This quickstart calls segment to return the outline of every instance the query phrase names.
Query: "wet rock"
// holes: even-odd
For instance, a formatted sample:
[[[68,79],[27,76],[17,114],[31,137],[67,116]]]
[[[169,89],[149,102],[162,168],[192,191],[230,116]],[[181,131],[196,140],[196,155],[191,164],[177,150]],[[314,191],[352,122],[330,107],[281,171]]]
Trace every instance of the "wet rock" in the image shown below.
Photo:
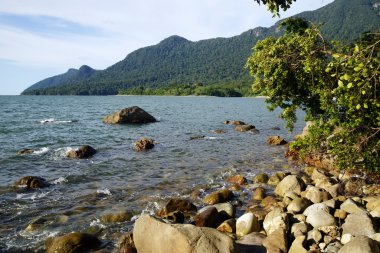
[[[357,236],[343,246],[339,251],[339,253],[379,253],[380,251],[379,244],[375,241],[371,239],[366,236]]]
[[[246,125],[244,122],[240,121],[229,121],[228,125],[229,124],[234,125]]]
[[[103,120],[104,123],[113,124],[142,124],[156,122],[157,120],[151,115],[139,107],[138,106],[134,106],[132,107],[126,108],[119,111],[113,113],[105,117]]]
[[[137,253],[137,251],[134,244],[133,238],[133,234],[131,233],[126,233],[121,236],[118,241],[118,253]]]
[[[289,253],[304,253],[309,252],[304,248],[303,244],[306,238],[306,236],[298,236],[293,242],[291,245],[291,247],[289,249]]]
[[[226,133],[226,131],[221,129],[218,129],[210,131],[217,134],[221,134]]]
[[[218,204],[212,205],[214,207],[218,210],[218,214],[219,218],[223,220],[230,219],[235,217],[235,207],[230,203],[222,203]]]
[[[162,217],[171,213],[179,211],[185,214],[191,214],[196,213],[197,209],[196,206],[189,201],[184,199],[173,198],[172,197],[158,213],[158,215]]]
[[[92,235],[84,233],[75,232],[73,233],[67,234],[59,237],[55,237],[55,238],[51,240],[47,240],[46,245],[47,253],[76,253],[87,252],[91,250],[97,249],[101,246],[101,241],[96,237]]]
[[[163,215],[162,218],[169,221],[173,223],[184,223],[185,219],[185,215],[180,211],[175,211],[173,212],[172,212],[168,214]]]
[[[264,220],[263,225],[264,230],[266,231],[267,235],[269,235],[275,231],[280,229],[281,230],[288,231],[289,227],[289,221],[288,214],[284,212],[283,212],[282,208],[277,207],[272,210],[272,211],[268,213]]]
[[[135,246],[139,253],[165,252],[166,253],[202,253],[206,252],[215,253],[230,253],[235,252],[234,240],[230,237],[215,229],[204,227],[198,227],[188,224],[167,224],[155,218],[148,215],[143,215],[138,219],[136,220],[133,233]]]
[[[259,173],[261,174],[257,174],[253,179],[253,182],[256,183],[267,183],[269,179],[269,176],[265,173]]]
[[[343,231],[342,234],[350,234],[354,236],[364,235],[365,236],[371,236],[376,233],[376,231],[373,223],[371,218],[366,213],[358,212],[357,213],[349,214],[345,220],[345,222],[342,226]]]
[[[239,236],[243,236],[253,232],[259,232],[260,230],[260,225],[258,219],[251,213],[246,213],[237,219],[236,224],[236,234]]]
[[[287,252],[288,246],[286,232],[282,229],[280,228],[274,231],[265,238],[263,242],[263,246],[266,248],[268,253],[276,252],[283,253]]]
[[[17,155],[22,155],[31,154],[35,151],[31,149],[23,149],[18,151],[17,150]]]
[[[101,216],[100,220],[104,223],[113,223],[129,221],[133,216],[133,215],[131,212],[127,211],[120,211],[116,213],[108,213]]]
[[[223,189],[211,193],[203,198],[203,202],[206,204],[212,205],[220,203],[225,202],[233,198],[234,197],[233,192],[227,189]]]
[[[256,126],[250,125],[238,125],[235,127],[235,131],[244,132],[255,132],[259,131],[254,127]]]
[[[236,184],[240,185],[244,185],[247,184],[247,180],[244,176],[240,175],[236,175],[232,176],[228,178],[227,177],[227,182]]]
[[[230,124],[231,121],[227,120],[222,123],[224,124]]]
[[[17,181],[16,184],[18,186],[25,187],[28,189],[35,189],[47,187],[50,185],[44,178],[33,176],[26,176]]]
[[[276,146],[283,145],[287,144],[287,141],[286,141],[282,138],[279,136],[270,136],[267,140],[267,144],[268,144],[272,146]]]
[[[261,187],[258,187],[254,189],[252,198],[254,199],[252,200],[263,200],[266,196],[266,192],[265,188]]]
[[[303,191],[305,187],[304,183],[300,178],[295,175],[291,175],[287,176],[276,186],[275,191],[276,194],[283,197],[287,192],[293,192],[299,194]]]
[[[192,136],[191,135],[190,140],[196,140],[205,139],[206,136],[204,135],[195,135],[197,136]]]
[[[329,200],[331,197],[329,193],[325,190],[317,187],[311,186],[312,187],[308,187],[305,191],[305,198],[310,200],[311,202],[316,203],[320,203]]]
[[[79,149],[75,150],[71,150],[65,155],[70,158],[79,158],[81,159],[88,158],[94,155],[97,151],[92,147],[88,145],[83,145],[85,146],[81,146]]]
[[[272,206],[277,206],[277,205],[279,201],[275,197],[271,196],[268,196],[266,197],[262,200],[261,205],[266,208],[268,208]]]
[[[231,234],[236,232],[236,223],[235,219],[229,219],[225,221],[220,225],[217,228],[218,231],[223,232],[229,233]]]
[[[219,222],[218,215],[218,210],[214,207],[210,207],[198,214],[193,218],[197,227],[209,227],[216,228]]]
[[[62,224],[67,222],[69,218],[68,216],[64,215],[46,215],[46,216],[35,218],[31,220],[31,221],[25,229],[26,232],[33,232],[35,231],[44,229],[49,226],[52,225],[59,223],[61,223]]]
[[[267,183],[270,185],[275,186],[279,184],[285,177],[286,176],[285,173],[279,172],[276,173],[270,177]]]
[[[153,139],[145,138],[141,138],[140,140],[134,143],[134,150],[139,152],[140,151],[146,150],[153,149],[155,144]]]
[[[243,237],[236,241],[237,247],[238,245],[239,251],[237,252],[244,253],[265,253],[267,252],[264,246],[263,247],[263,242],[266,237],[266,236],[262,234],[257,232],[254,232],[244,236]]]

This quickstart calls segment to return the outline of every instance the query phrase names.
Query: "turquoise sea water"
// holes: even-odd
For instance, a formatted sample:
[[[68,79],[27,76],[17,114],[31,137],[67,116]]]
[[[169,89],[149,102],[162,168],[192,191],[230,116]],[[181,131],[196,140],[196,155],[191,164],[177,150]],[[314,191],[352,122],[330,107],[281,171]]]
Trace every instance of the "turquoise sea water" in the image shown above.
[[[193,188],[201,186],[206,192],[224,186],[224,177],[238,172],[250,179],[257,173],[266,172],[270,174],[276,171],[298,169],[284,158],[285,147],[271,147],[266,144],[266,138],[271,135],[279,135],[290,141],[293,137],[284,127],[285,123],[278,117],[279,111],[269,112],[262,98],[171,97],[123,96],[90,97],[19,96],[0,96],[0,218],[0,252],[22,251],[29,250],[33,252],[43,251],[43,243],[47,237],[73,231],[83,231],[95,233],[107,243],[106,247],[112,248],[121,232],[131,230],[132,221],[113,224],[104,224],[98,219],[105,213],[127,210],[137,215],[144,211],[153,213],[170,195],[187,197]],[[134,105],[139,106],[157,118],[160,122],[144,125],[109,125],[101,123],[104,116],[117,110]],[[40,176],[52,183],[50,187],[29,192],[13,187],[15,181],[27,175]],[[66,151],[86,144],[92,146],[99,151],[93,158],[83,160],[65,158]],[[256,126],[260,134],[235,132],[232,125],[223,125],[224,120],[240,120]],[[149,137],[159,143],[151,152],[134,152],[131,145],[141,137]],[[29,223],[38,218],[42,220],[40,228],[33,231],[25,231]],[[20,156],[15,153],[24,147],[36,150],[33,154]],[[300,122],[296,125],[295,133],[300,132],[304,125],[300,112]],[[226,130],[224,134],[211,133],[216,129]],[[194,136],[206,136],[202,139],[190,140]]]

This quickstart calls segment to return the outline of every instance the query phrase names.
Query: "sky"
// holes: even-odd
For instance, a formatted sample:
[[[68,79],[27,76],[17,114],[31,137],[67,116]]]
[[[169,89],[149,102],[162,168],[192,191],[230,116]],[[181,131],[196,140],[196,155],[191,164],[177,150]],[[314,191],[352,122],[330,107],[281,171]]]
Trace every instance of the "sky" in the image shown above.
[[[139,48],[155,44],[172,35],[178,35],[194,41],[218,37],[231,37],[258,26],[269,27],[280,19],[273,17],[266,7],[258,5],[254,0],[156,0],[67,0],[63,1],[41,0],[0,0],[0,95],[17,95],[34,83],[46,78],[66,72],[70,68],[78,68],[83,65],[88,65],[96,69],[103,69],[123,59],[131,52]],[[334,0],[297,0],[286,13],[281,13],[281,19],[303,11],[318,9]]]

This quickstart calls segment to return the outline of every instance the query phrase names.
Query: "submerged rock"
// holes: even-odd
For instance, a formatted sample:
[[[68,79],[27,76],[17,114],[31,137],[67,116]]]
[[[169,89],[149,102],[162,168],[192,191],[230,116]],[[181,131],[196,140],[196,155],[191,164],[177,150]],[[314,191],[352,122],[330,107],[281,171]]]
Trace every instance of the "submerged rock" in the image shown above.
[[[78,150],[71,150],[67,153],[67,157],[72,158],[78,158],[82,159],[84,158],[88,158],[94,155],[97,151],[92,147],[88,145],[83,145],[85,146],[81,146]]]
[[[75,232],[58,237],[56,237],[51,240],[46,240],[46,247],[47,253],[78,253],[87,252],[91,250],[97,249],[101,246],[101,241],[96,237],[92,235],[84,233]]]
[[[253,179],[253,182],[256,183],[267,183],[269,179],[269,176],[265,173],[259,173],[261,174],[257,174]]]
[[[227,182],[232,183],[239,184],[237,185],[242,185],[247,184],[247,180],[244,176],[240,175],[234,175],[236,176],[232,176],[228,178],[227,177]]]
[[[203,198],[203,202],[207,204],[212,205],[220,203],[225,202],[233,198],[234,197],[233,192],[227,189],[223,189],[211,193]]]
[[[256,126],[250,125],[237,125],[235,128],[236,131],[243,132],[249,132],[247,131],[253,132],[257,132],[258,130],[254,127]]]
[[[153,139],[145,138],[141,138],[140,140],[134,143],[134,150],[137,151],[148,150],[154,148],[154,141]]]
[[[135,245],[138,252],[143,253],[161,252],[170,253],[230,253],[235,252],[235,247],[234,240],[227,235],[215,229],[204,227],[198,227],[188,224],[168,224],[148,215],[142,215],[135,223],[133,232]]]
[[[131,212],[127,211],[119,211],[121,212],[113,213],[109,213],[102,215],[100,220],[105,223],[113,223],[129,221],[133,216],[133,215]]]
[[[134,106],[132,107],[126,108],[119,111],[113,113],[105,117],[103,120],[104,123],[113,124],[142,124],[156,122],[157,120],[151,115],[139,107],[138,106]]]
[[[22,155],[31,154],[35,151],[31,149],[23,149],[18,151],[17,150],[17,155]]]
[[[47,187],[50,185],[44,178],[33,176],[26,176],[17,181],[16,184],[18,186],[25,187],[28,189],[35,189]]]

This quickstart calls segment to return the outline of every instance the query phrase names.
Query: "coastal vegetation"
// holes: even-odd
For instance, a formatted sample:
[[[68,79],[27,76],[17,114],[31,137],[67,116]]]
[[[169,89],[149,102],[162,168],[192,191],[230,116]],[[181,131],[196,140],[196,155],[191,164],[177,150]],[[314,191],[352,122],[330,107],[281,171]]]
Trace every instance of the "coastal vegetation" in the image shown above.
[[[329,155],[341,169],[356,168],[378,171],[380,167],[380,74],[380,62],[379,58],[380,40],[380,32],[367,33],[362,39],[348,46],[342,45],[325,40],[320,31],[319,27],[301,19],[288,19],[281,24],[286,25],[286,33],[278,38],[270,37],[258,42],[254,48],[252,55],[246,64],[254,78],[253,90],[262,91],[268,96],[269,109],[273,110],[278,107],[283,108],[281,117],[287,121],[287,126],[292,130],[296,117],[296,111],[299,107],[306,112],[306,119],[314,122],[309,131],[309,135],[296,141],[290,146],[304,156],[315,152]]]

